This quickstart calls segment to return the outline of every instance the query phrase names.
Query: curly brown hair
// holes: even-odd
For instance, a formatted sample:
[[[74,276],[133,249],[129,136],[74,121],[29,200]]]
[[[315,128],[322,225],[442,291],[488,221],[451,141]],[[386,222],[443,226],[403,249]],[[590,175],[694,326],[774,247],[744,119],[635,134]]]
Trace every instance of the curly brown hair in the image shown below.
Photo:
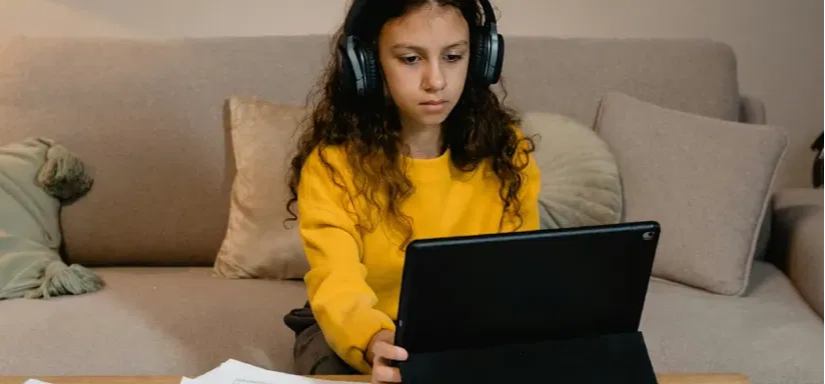
[[[337,146],[345,151],[354,178],[355,196],[349,196],[353,202],[357,196],[363,197],[378,214],[369,217],[387,217],[407,236],[401,247],[403,249],[413,237],[411,219],[400,211],[401,204],[414,192],[414,186],[404,173],[405,165],[401,150],[401,128],[398,111],[387,92],[374,98],[357,98],[343,87],[343,67],[336,50],[344,33],[342,25],[332,38],[331,59],[308,103],[315,105],[298,140],[297,152],[291,162],[288,179],[291,196],[286,207],[291,216],[287,221],[298,220],[294,207],[298,200],[297,192],[303,166],[310,154],[317,148],[320,159],[327,169],[336,185],[346,190],[339,171],[333,167],[323,154],[326,146]],[[501,182],[499,194],[505,210],[516,217],[519,228],[523,223],[518,196],[522,183],[521,171],[526,165],[516,153],[523,149],[522,155],[531,153],[535,147],[530,137],[520,137],[514,128],[522,122],[513,110],[502,104],[506,94],[503,84],[499,84],[503,93],[502,102],[490,87],[475,80],[470,70],[460,100],[442,125],[443,149],[449,148],[452,163],[456,168],[466,172],[474,171],[483,161],[489,161],[491,169]],[[370,1],[362,10],[354,33],[363,41],[377,43],[381,28],[386,22],[424,5],[436,5],[458,9],[471,27],[479,25],[483,15],[475,0],[394,0],[380,2],[381,6],[370,9]],[[372,221],[357,224],[360,231],[372,231],[376,223]]]

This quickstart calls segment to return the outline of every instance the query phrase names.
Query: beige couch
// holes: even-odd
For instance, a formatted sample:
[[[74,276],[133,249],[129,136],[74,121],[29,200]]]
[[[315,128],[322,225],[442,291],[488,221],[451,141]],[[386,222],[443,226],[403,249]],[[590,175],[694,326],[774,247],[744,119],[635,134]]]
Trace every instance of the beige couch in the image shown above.
[[[223,122],[223,103],[230,94],[252,95],[286,103],[302,103],[324,61],[326,36],[301,36],[132,41],[97,39],[14,38],[0,41],[0,144],[30,136],[45,135],[60,141],[95,167],[96,184],[88,196],[63,211],[65,249],[69,261],[94,267],[109,285],[99,293],[47,301],[0,301],[0,375],[174,374],[197,375],[230,358],[288,372],[293,338],[281,316],[307,299],[301,281],[228,280],[212,277],[211,267],[226,230],[230,186],[234,170],[230,143]],[[754,263],[748,293],[740,297],[719,295],[656,279],[651,284],[642,326],[655,367],[658,372],[742,372],[756,383],[823,383],[822,257],[822,192],[803,189],[779,192],[772,214],[771,244],[765,258]],[[722,119],[761,123],[766,119],[762,103],[739,94],[735,56],[728,46],[708,41],[523,38],[509,38],[505,76],[510,101],[521,110],[555,111],[591,125],[599,99],[605,92],[617,90],[674,109]]]

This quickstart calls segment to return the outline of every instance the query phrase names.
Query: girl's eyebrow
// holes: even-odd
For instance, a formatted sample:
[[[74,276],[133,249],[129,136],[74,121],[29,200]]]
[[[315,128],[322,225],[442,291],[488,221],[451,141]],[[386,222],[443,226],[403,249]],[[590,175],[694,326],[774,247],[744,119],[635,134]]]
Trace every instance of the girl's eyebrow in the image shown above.
[[[469,44],[468,41],[464,40],[461,40],[461,41],[451,44],[444,48],[445,49],[449,49],[461,47],[470,45]]]
[[[426,49],[422,47],[411,44],[399,43],[392,46],[391,49],[395,50],[396,49],[408,49],[421,52],[426,51]],[[470,45],[469,44],[468,41],[464,40],[456,42],[446,46],[441,50],[451,49]]]

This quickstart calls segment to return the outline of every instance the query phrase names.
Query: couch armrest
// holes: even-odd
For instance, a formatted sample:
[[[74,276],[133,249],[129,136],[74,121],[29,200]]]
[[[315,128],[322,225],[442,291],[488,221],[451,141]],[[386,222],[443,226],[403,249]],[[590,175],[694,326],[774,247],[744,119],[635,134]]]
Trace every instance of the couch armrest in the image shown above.
[[[759,99],[752,96],[742,95],[740,103],[740,122],[754,124],[766,124],[766,111],[764,103]]]
[[[773,201],[771,238],[769,249],[769,259],[787,274],[803,297],[819,315],[823,317],[823,189],[799,188],[780,191],[774,197]]]

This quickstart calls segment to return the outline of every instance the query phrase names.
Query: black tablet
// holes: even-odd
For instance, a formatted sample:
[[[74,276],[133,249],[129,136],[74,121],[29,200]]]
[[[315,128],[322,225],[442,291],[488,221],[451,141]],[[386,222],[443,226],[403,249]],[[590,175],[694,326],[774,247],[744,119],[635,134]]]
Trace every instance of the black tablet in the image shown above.
[[[475,236],[417,240],[408,245],[403,273],[395,343],[412,354],[594,336],[605,334],[634,332],[638,330],[660,232],[659,223],[650,221],[610,225]]]

